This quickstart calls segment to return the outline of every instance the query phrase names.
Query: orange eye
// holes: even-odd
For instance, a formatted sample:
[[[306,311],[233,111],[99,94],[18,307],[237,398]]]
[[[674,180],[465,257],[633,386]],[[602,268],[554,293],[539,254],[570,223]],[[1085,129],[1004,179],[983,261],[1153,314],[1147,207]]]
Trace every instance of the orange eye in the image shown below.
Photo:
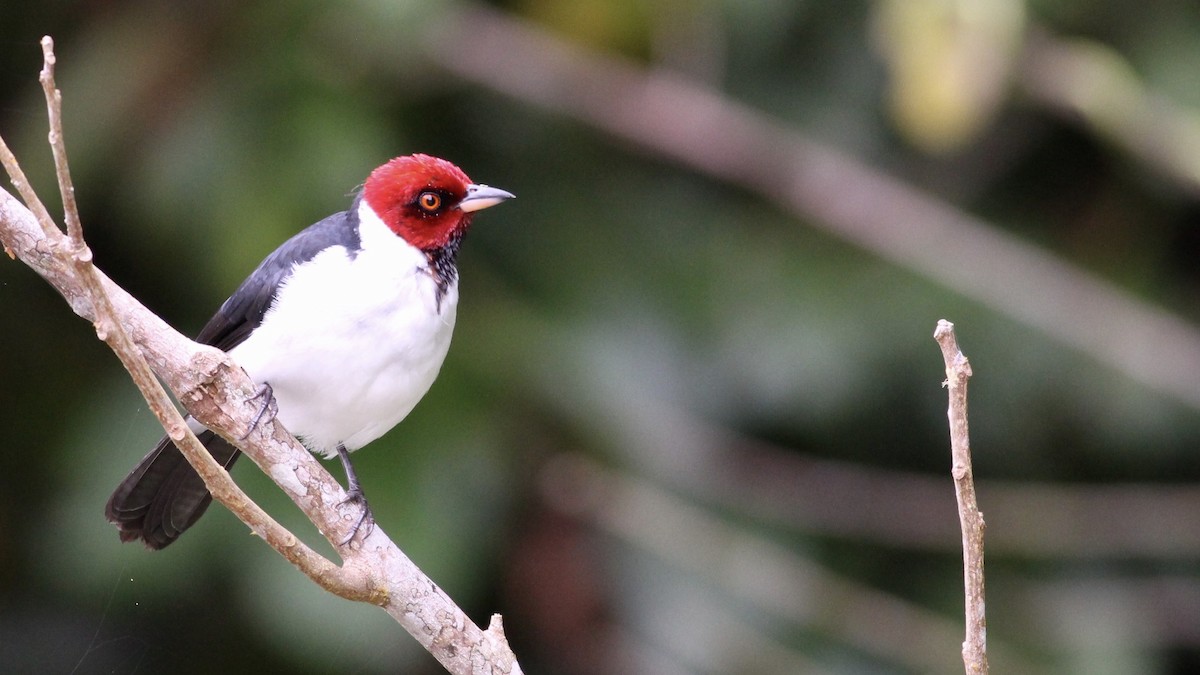
[[[431,213],[436,212],[442,205],[442,197],[438,193],[431,191],[427,191],[421,193],[418,197],[417,202],[418,206],[426,212]]]

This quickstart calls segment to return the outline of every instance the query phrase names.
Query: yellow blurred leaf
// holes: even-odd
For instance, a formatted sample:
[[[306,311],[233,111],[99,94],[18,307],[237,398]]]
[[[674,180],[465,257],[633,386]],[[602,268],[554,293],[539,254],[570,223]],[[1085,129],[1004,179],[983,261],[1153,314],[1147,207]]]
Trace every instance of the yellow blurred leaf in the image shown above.
[[[927,152],[936,153],[952,151],[971,141],[989,121],[1002,101],[1023,34],[1025,12],[1022,0],[882,0],[876,5],[875,30],[878,47],[889,69],[890,79],[889,101],[890,113],[900,133],[913,144]]]

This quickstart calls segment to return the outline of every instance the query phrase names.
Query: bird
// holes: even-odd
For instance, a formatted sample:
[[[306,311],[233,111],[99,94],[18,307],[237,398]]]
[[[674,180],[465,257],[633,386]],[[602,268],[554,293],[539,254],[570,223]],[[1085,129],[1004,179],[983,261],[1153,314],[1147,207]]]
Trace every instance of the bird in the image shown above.
[[[459,302],[457,254],[475,213],[515,197],[509,192],[472,181],[454,163],[422,153],[396,157],[373,170],[353,198],[349,209],[325,218],[294,235],[263,260],[199,332],[194,340],[226,351],[259,387],[260,408],[254,426],[269,411],[313,452],[329,459],[340,457],[347,476],[347,499],[362,503],[362,515],[344,546],[371,515],[348,455],[382,436],[406,417],[432,385],[448,352]],[[116,488],[105,506],[106,519],[117,526],[121,542],[140,541],[154,551],[168,546],[201,517],[213,499],[201,479],[169,438],[164,436]],[[188,424],[217,462],[228,469],[241,453],[233,444],[188,416]]]

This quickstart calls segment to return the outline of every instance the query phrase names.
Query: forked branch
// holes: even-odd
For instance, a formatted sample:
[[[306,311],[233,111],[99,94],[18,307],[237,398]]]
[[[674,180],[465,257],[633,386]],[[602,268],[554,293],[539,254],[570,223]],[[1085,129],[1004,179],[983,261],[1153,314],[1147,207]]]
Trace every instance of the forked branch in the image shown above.
[[[337,548],[344,562],[340,566],[316,553],[249,499],[196,439],[154,374],[163,379],[190,414],[240,448],[282,488],[335,547],[344,540],[357,516],[354,507],[341,507],[346,495],[338,483],[276,420],[262,425],[242,441],[258,408],[252,400],[256,387],[223,352],[187,340],[121,289],[93,265],[76,206],[61,124],[61,94],[55,86],[53,41],[48,37],[42,39],[44,63],[40,78],[47,100],[52,148],[68,231],[65,236],[36,194],[4,140],[0,137],[0,160],[28,208],[0,189],[0,241],[9,255],[26,263],[62,294],[77,314],[93,322],[98,335],[119,357],[165,430],[203,479],[211,494],[290,562],[324,589],[346,598],[376,604],[389,613],[452,673],[466,675],[522,672],[507,643],[498,614],[486,630],[478,628],[377,526],[355,546]]]

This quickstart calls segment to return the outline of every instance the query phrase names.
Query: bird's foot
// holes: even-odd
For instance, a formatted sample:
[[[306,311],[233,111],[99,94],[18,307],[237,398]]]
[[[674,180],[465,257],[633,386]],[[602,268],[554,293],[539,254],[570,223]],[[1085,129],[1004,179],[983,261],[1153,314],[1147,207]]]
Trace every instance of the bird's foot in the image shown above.
[[[362,529],[364,538],[369,535],[374,526],[374,520],[372,511],[362,490],[359,488],[348,491],[347,497],[341,504],[353,503],[361,506],[362,512],[347,536],[340,543],[341,546],[347,546],[358,534]]]
[[[278,403],[273,393],[273,389],[269,383],[264,382],[259,388],[255,394],[247,399],[249,401],[259,400],[260,404],[259,408],[245,433],[238,438],[239,441],[243,441],[256,430],[268,413],[273,420],[278,411]]]
[[[341,504],[352,503],[361,505],[362,513],[345,539],[340,542],[341,547],[349,544],[356,536],[365,523],[367,527],[363,537],[368,536],[374,525],[374,518],[361,485],[350,461],[349,453],[343,444],[339,444],[336,449],[347,477],[347,497]]]

